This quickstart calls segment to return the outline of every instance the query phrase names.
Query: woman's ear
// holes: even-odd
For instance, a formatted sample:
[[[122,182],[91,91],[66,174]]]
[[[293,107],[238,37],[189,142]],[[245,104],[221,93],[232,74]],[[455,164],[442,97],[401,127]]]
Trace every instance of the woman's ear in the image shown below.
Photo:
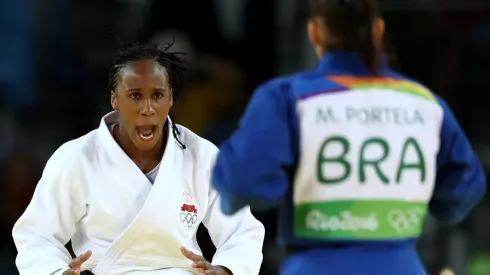
[[[117,111],[119,110],[118,99],[117,100],[117,96],[112,90],[111,95],[111,105],[114,110]]]
[[[173,91],[174,90],[170,89],[170,107],[172,107],[174,102]]]
[[[372,28],[372,34],[374,42],[377,47],[381,47],[384,38],[385,30],[385,23],[383,19],[379,17],[374,20]]]

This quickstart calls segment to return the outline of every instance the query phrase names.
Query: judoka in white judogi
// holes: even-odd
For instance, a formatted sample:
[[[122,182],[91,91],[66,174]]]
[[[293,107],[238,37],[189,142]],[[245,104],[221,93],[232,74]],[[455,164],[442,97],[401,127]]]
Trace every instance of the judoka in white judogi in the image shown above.
[[[80,138],[67,142],[58,149],[48,161],[30,204],[13,228],[13,236],[18,252],[16,262],[20,275],[79,274],[79,270],[88,270],[97,275],[194,274],[193,263],[213,274],[253,275],[258,274],[262,260],[262,247],[264,236],[264,226],[252,216],[248,208],[232,216],[225,216],[220,209],[220,197],[210,184],[210,176],[214,158],[218,150],[214,145],[181,126],[175,126],[168,116],[175,94],[175,84],[182,72],[178,58],[164,49],[142,46],[138,44],[123,49],[115,59],[110,78],[112,106],[116,111],[108,114],[102,120],[99,128]],[[211,263],[198,260],[201,251],[196,240],[196,232],[200,222],[205,225],[217,250]],[[92,254],[89,258],[74,262],[64,245],[70,241],[76,256]],[[149,160],[138,161],[134,158],[146,156],[151,152]],[[181,252],[181,247],[187,248],[190,252]],[[198,255],[189,256],[191,252]]]
[[[160,274],[166,274],[165,270],[172,267],[181,270],[190,269],[192,262],[184,257],[180,251],[181,245],[200,255],[200,250],[196,240],[196,231],[201,221],[206,226],[217,249],[212,264],[226,266],[236,275],[257,274],[262,260],[261,252],[265,228],[245,209],[233,216],[224,216],[219,207],[219,195],[208,185],[213,156],[218,152],[215,146],[181,126],[181,140],[187,147],[185,151],[169,132],[167,146],[155,181],[153,185],[116,143],[110,132],[110,125],[117,123],[117,113],[113,112],[103,118],[99,128],[80,138],[66,143],[55,152],[48,162],[30,204],[13,229],[13,237],[19,253],[16,262],[21,275],[62,273],[72,258],[64,246],[71,238],[74,251],[79,255],[90,249],[94,254],[82,267],[97,275],[110,274],[137,274],[141,271],[163,270]],[[168,274],[188,274],[171,269]]]

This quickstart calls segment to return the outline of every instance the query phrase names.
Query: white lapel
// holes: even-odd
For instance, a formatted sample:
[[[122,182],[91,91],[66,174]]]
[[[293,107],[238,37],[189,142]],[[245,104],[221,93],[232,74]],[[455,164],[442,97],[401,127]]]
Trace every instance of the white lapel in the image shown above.
[[[120,172],[124,171],[125,182],[127,186],[134,189],[138,182],[145,184],[151,184],[146,176],[123,150],[115,140],[110,126],[118,122],[118,111],[112,111],[103,117],[99,126],[97,133],[104,149],[106,151],[111,164],[115,166],[115,170]],[[160,173],[162,167],[166,167],[165,163],[172,163],[168,156],[173,155],[175,141],[171,129],[171,121],[169,117],[167,119],[170,124],[167,128],[168,134],[167,132],[168,137],[165,150],[157,176],[165,173]]]
[[[141,209],[134,219],[129,225],[114,241],[100,259],[94,271],[94,274],[101,275],[105,275],[123,254],[127,247],[138,234],[138,233],[148,225],[145,221],[151,221],[155,215],[160,213],[156,207],[164,200],[165,190],[169,190],[171,185],[175,185],[175,162],[174,164],[175,156],[176,141],[172,133],[170,118],[167,118],[169,122],[167,143],[161,162],[158,174],[151,191]],[[132,178],[125,179],[131,184],[130,180],[135,180],[140,181],[144,180],[148,182],[146,177],[120,147],[114,139],[110,130],[107,124],[115,123],[117,120],[117,112],[111,112],[102,119],[98,132],[100,138],[105,149],[111,154],[111,158],[118,169],[128,169],[129,173],[124,173]]]

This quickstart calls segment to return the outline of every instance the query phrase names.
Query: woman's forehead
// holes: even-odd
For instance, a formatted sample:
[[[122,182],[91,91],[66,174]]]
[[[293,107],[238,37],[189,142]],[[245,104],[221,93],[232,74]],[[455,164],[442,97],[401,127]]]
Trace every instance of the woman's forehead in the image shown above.
[[[169,85],[168,75],[164,67],[160,66],[157,62],[150,60],[140,61],[132,62],[128,64],[120,70],[119,75],[119,84],[126,89],[136,88],[142,86],[165,87]]]
[[[122,77],[144,77],[153,76],[160,77],[164,76],[166,78],[167,74],[166,69],[162,66],[158,64],[155,60],[141,60],[137,61],[131,62],[119,70]]]

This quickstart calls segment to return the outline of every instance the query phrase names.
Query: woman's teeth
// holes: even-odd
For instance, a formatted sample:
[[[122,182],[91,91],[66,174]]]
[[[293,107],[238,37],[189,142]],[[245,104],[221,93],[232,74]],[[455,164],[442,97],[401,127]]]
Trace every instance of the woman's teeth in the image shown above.
[[[139,127],[138,132],[138,133],[142,139],[147,140],[153,139],[155,131],[155,127]]]
[[[151,139],[153,136],[153,132],[147,133],[143,133],[141,132],[139,133],[141,137],[142,138],[146,140]]]

